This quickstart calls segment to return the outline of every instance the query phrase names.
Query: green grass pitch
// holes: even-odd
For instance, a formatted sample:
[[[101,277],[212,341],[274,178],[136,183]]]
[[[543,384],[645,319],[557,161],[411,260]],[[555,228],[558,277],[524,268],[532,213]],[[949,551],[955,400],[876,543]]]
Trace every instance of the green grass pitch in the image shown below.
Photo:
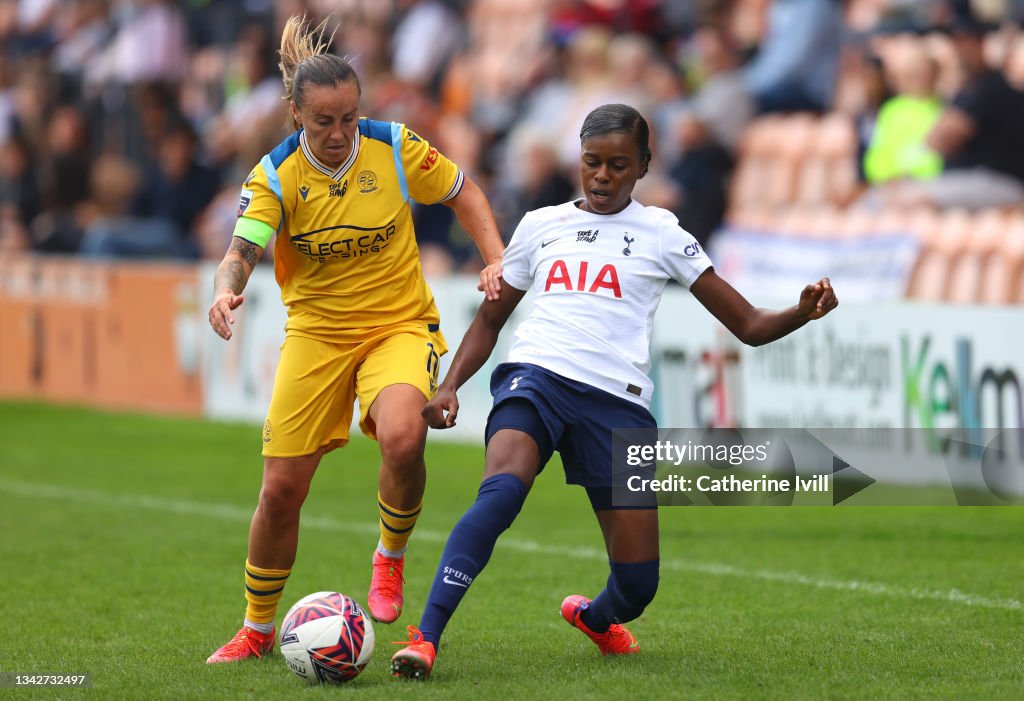
[[[261,468],[259,427],[58,408],[29,403],[1,403],[0,413],[0,601],[4,626],[0,641],[0,673],[92,674],[92,689],[0,689],[5,698],[219,699],[258,698],[444,699],[893,698],[1024,698],[1024,509],[1010,507],[662,508],[662,579],[656,602],[632,626],[643,652],[629,659],[607,659],[556,614],[565,594],[597,594],[607,574],[598,529],[582,489],[564,486],[558,463],[550,465],[447,630],[433,677],[423,684],[393,680],[388,674],[389,641],[405,639],[405,624],[417,623],[447,532],[475,497],[483,448],[429,442],[427,499],[407,560],[406,612],[397,625],[376,625],[377,650],[363,675],[345,687],[309,688],[287,670],[279,655],[244,664],[207,666],[203,660],[238,629],[244,606],[241,572]],[[371,551],[376,542],[376,448],[359,438],[325,458],[304,510],[299,554],[281,609],[312,591],[335,588],[365,603]]]

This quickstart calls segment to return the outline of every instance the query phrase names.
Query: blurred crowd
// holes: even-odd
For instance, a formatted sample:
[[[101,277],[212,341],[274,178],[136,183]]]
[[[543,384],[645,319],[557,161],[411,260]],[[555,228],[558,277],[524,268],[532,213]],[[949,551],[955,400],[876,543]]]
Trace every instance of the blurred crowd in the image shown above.
[[[708,240],[735,208],[737,165],[744,159],[766,114],[808,114],[841,122],[851,135],[848,183],[830,205],[871,211],[890,206],[1018,207],[1024,203],[1024,112],[1024,0],[181,0],[0,0],[0,249],[110,257],[222,258],[233,228],[240,183],[257,160],[288,134],[276,53],[282,24],[292,15],[334,19],[334,51],[349,58],[363,81],[363,115],[408,123],[474,177],[487,191],[507,240],[526,210],[566,201],[576,193],[580,124],[592,107],[609,102],[631,103],[649,118],[655,143],[651,172],[638,185],[636,199],[670,209],[700,241]],[[416,207],[417,229],[429,274],[477,267],[476,252],[447,207]]]

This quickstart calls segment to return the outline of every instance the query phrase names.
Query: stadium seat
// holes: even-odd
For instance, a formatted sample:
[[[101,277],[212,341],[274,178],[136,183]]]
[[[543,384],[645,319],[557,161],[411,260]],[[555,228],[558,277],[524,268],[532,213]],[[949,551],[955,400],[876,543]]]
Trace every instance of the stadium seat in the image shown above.
[[[946,252],[933,248],[926,248],[921,251],[912,269],[906,297],[922,301],[937,302],[941,301],[945,298],[950,264],[950,258]]]
[[[766,179],[764,162],[753,158],[747,158],[739,163],[733,175],[730,190],[730,211],[749,210],[753,208],[764,208],[767,204],[763,199],[764,184]],[[732,218],[731,213],[728,219]]]
[[[882,236],[889,236],[910,234],[914,233],[911,220],[913,214],[905,209],[894,207],[888,207],[881,212],[873,221],[871,229],[875,235]]]
[[[814,118],[810,115],[799,114],[786,116],[770,115],[757,119],[746,129],[738,148],[738,162],[731,185],[731,206],[741,208],[753,205],[778,207],[790,204],[794,200],[801,157],[812,142]]]
[[[835,203],[845,203],[857,188],[857,137],[854,126],[848,116],[835,112],[824,116],[819,123],[818,150],[827,165],[827,183],[826,196],[829,201]]]
[[[1009,227],[1013,220],[1014,216],[997,208],[990,208],[975,213],[973,217],[971,238],[968,243],[969,250],[984,255],[988,255],[998,252],[1004,241]]]
[[[844,212],[831,205],[817,208],[811,212],[810,231],[811,235],[817,238],[830,239],[838,239],[843,237],[846,216]]]
[[[843,212],[838,233],[840,237],[854,239],[875,235],[878,231],[877,223],[880,219],[879,215],[867,209],[861,208],[852,208]]]
[[[778,137],[775,133],[781,117],[770,116],[758,119],[751,123],[745,131],[738,146],[738,163],[732,179],[730,202],[733,207],[742,209],[751,206],[764,206],[769,204],[767,195],[771,164],[776,154],[772,140]]]
[[[778,235],[786,237],[806,237],[810,236],[812,225],[812,220],[809,209],[802,207],[787,207],[779,212],[775,224],[775,231]]]
[[[924,243],[933,238],[940,222],[939,212],[932,207],[922,206],[911,210],[904,215],[904,223],[906,230],[917,238],[920,242]]]
[[[989,246],[989,236],[981,232],[974,238],[981,239],[977,245],[988,254],[983,257],[980,285],[976,301],[985,304],[995,304],[1024,303],[1022,295],[1024,282],[1024,215],[1016,212],[1003,217],[1003,230],[994,246]]]
[[[769,170],[768,193],[769,202],[778,205],[784,205],[797,202],[801,171],[809,153],[813,147],[817,136],[817,121],[814,115],[799,113],[786,116],[771,129],[770,134],[775,157],[771,162]],[[819,204],[823,199],[814,199],[801,204]]]
[[[1013,217],[1012,222],[1008,228],[1006,238],[1000,250],[1001,255],[993,258],[1003,260],[1009,269],[1009,283],[1010,293],[1008,297],[1009,303],[1013,304],[1024,305],[1024,214],[1017,212]]]
[[[803,115],[796,115],[791,119],[790,128],[794,131],[795,141],[787,151],[787,156],[797,163],[797,171],[793,202],[804,206],[821,204],[827,202],[828,176],[828,165],[821,148],[821,137],[820,120],[813,117],[805,119]]]
[[[949,301],[959,303],[972,303],[981,302],[986,294],[987,268],[994,257],[1004,257],[1000,250],[1006,238],[1009,219],[1001,210],[993,208],[978,212],[973,217],[972,232],[965,252],[956,257],[951,271],[948,295]],[[996,303],[1005,303],[1009,298],[1008,290],[999,293],[1002,299],[992,300]]]
[[[809,207],[844,203],[856,186],[855,152],[856,140],[852,125],[846,116],[835,113],[820,119],[809,113],[798,113],[783,116],[771,115],[760,118],[750,125],[741,140],[738,163],[732,185],[732,204],[738,207],[756,204],[780,207],[793,204]]]
[[[764,206],[734,207],[727,218],[727,224],[738,229],[750,231],[770,231],[775,229],[776,213],[771,209]]]
[[[961,304],[975,303],[981,296],[983,269],[983,257],[977,251],[968,251],[960,256],[953,258],[950,269],[949,280],[945,296],[946,301]]]
[[[829,201],[829,187],[830,165],[826,159],[818,154],[803,159],[799,167],[796,189],[794,200],[799,205],[810,205],[821,204]]]
[[[912,270],[908,286],[907,296],[914,299],[936,302],[946,300],[949,287],[949,277],[955,257],[966,248],[966,240],[969,234],[971,222],[970,214],[964,210],[953,210],[939,213],[933,220],[925,217],[923,210],[914,215],[918,221],[915,231],[922,243],[923,247]]]
[[[792,206],[781,209],[774,217],[772,230],[783,236],[831,239],[839,238],[842,234],[844,215],[834,207],[823,205],[817,206]]]
[[[974,222],[971,212],[965,209],[956,208],[943,211],[940,214],[938,225],[931,233],[931,237],[926,241],[926,245],[935,247],[943,251],[950,256],[958,256],[966,252],[973,234]]]

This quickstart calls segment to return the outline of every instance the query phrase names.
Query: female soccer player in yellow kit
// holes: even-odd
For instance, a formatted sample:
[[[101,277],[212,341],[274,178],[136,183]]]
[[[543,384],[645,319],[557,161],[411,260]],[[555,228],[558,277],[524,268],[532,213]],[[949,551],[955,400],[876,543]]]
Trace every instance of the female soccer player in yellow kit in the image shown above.
[[[286,333],[263,434],[264,471],[258,503],[250,528],[244,576],[247,605],[243,628],[207,662],[227,662],[261,655],[273,647],[276,609],[296,555],[300,509],[322,455],[347,443],[355,398],[359,398],[361,431],[379,442],[382,462],[379,478],[380,541],[374,554],[368,606],[375,620],[392,623],[401,613],[404,551],[422,504],[425,481],[424,448],[427,427],[419,412],[436,390],[438,358],[447,351],[434,301],[421,270],[409,202],[448,204],[472,237],[488,265],[481,274],[481,287],[488,298],[497,299],[503,247],[491,209],[482,191],[451,162],[405,125],[359,117],[360,83],[348,62],[327,52],[327,46],[303,20],[291,18],[282,33],[280,66],[295,132],[261,160],[243,183],[234,237],[215,277],[216,296],[209,313],[210,324],[222,338],[231,339],[232,311],[243,303],[243,289],[264,247],[275,233],[275,272],[288,313]]]

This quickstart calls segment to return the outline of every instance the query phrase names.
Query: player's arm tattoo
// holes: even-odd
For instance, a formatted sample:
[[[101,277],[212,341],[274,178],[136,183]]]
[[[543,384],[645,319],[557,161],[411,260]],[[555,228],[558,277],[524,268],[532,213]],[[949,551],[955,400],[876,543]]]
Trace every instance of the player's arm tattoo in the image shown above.
[[[243,290],[251,273],[258,261],[263,249],[259,246],[242,238],[235,236],[224,259],[218,268],[214,283],[216,291],[227,288],[232,290],[235,294],[240,294]]]
[[[255,267],[263,250],[260,246],[234,235],[228,252],[237,252],[248,265],[250,270]]]

